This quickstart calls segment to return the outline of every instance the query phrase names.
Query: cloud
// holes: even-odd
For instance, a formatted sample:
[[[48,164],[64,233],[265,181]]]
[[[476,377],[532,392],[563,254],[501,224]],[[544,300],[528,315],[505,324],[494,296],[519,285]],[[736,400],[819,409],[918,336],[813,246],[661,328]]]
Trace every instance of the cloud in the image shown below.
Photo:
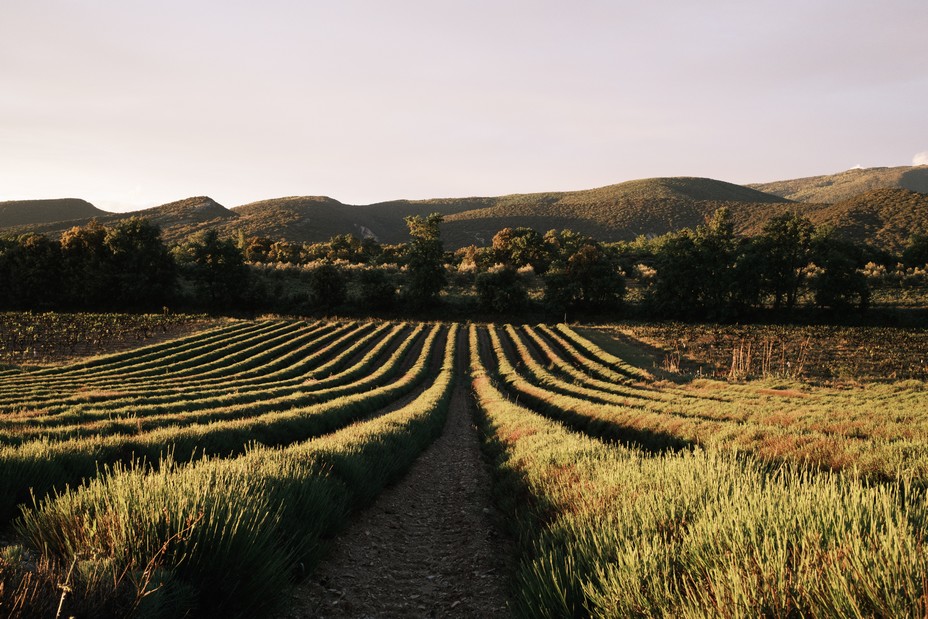
[[[924,165],[928,165],[928,151],[924,151],[915,154],[912,161],[912,165],[915,166]]]

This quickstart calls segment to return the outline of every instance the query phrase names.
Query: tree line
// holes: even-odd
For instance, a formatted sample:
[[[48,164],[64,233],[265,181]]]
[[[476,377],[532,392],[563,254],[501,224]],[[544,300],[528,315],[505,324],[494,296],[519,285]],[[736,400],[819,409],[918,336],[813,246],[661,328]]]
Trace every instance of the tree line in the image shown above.
[[[928,264],[928,237],[914,237],[902,256],[893,256],[840,239],[794,212],[772,218],[757,237],[737,237],[727,210],[721,209],[703,225],[654,238],[607,244],[570,230],[539,231],[523,227],[501,229],[487,246],[445,251],[440,232],[441,214],[406,217],[410,241],[392,246],[343,234],[322,243],[298,244],[239,234],[237,238],[221,238],[215,230],[205,230],[170,248],[164,243],[158,226],[136,217],[107,228],[96,222],[69,230],[56,240],[35,234],[0,239],[0,308],[20,310],[157,310],[169,308],[221,311],[268,311],[296,313],[427,311],[442,304],[482,314],[510,315],[526,311],[560,316],[568,312],[615,316],[633,314],[663,318],[729,321],[748,319],[759,312],[788,313],[803,303],[836,312],[863,311],[869,305],[870,289],[861,268],[874,258],[888,264],[897,259],[915,265]],[[634,308],[625,303],[630,287],[636,289]]]

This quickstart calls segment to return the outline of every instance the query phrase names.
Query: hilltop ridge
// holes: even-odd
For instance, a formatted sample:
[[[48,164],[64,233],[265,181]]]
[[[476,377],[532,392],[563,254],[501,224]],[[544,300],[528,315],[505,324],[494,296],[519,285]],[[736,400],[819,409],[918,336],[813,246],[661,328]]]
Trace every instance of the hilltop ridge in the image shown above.
[[[395,200],[366,205],[349,205],[327,196],[292,196],[263,200],[229,208],[205,196],[194,197],[131,213],[107,213],[82,200],[58,200],[0,203],[0,229],[12,234],[31,231],[53,236],[95,218],[109,225],[133,216],[145,217],[160,226],[167,242],[177,242],[200,230],[212,228],[229,237],[241,233],[300,243],[324,241],[336,234],[352,234],[390,244],[407,240],[404,217],[438,212],[444,215],[443,235],[449,248],[488,244],[493,235],[503,227],[530,226],[542,232],[554,228],[569,228],[605,241],[630,240],[640,235],[651,236],[700,225],[719,207],[728,207],[738,234],[756,234],[770,217],[788,210],[804,214],[817,223],[832,225],[846,237],[896,249],[913,233],[923,233],[927,216],[924,206],[928,191],[928,167],[849,170],[838,174],[743,186],[709,178],[671,177],[634,180],[585,190],[417,200]],[[833,199],[858,189],[862,190],[840,199]]]

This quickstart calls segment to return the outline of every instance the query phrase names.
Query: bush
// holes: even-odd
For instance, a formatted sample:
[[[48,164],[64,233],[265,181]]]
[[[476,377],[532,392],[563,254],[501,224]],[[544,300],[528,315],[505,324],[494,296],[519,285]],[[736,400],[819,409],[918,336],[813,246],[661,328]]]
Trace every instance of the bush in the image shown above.
[[[343,304],[347,297],[346,275],[335,265],[324,264],[314,268],[309,274],[308,280],[311,301],[314,307],[327,311],[331,310]]]
[[[357,303],[362,310],[384,310],[392,308],[396,301],[396,288],[385,271],[379,268],[359,270],[357,277]]]
[[[498,270],[481,273],[476,277],[475,284],[480,307],[484,310],[504,313],[517,311],[526,308],[528,301],[528,296],[524,285],[516,270],[510,267],[506,267]]]

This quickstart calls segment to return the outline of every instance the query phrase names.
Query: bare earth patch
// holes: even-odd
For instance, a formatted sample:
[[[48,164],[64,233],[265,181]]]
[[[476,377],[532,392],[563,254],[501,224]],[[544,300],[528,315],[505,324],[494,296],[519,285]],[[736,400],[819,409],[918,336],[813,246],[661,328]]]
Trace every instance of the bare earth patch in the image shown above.
[[[444,432],[419,458],[403,479],[383,492],[374,505],[358,515],[334,542],[330,554],[294,592],[289,609],[280,618],[409,617],[509,617],[506,602],[506,557],[510,556],[508,539],[501,537],[493,523],[495,515],[490,496],[491,479],[481,458],[479,440],[470,409],[464,380],[458,381]]]

